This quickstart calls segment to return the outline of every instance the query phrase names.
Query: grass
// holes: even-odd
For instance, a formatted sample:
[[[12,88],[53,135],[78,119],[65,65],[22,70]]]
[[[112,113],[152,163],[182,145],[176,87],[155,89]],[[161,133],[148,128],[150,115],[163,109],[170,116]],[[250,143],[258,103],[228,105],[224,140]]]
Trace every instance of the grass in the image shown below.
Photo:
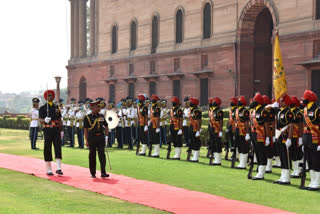
[[[231,199],[239,200],[281,209],[298,213],[320,213],[320,207],[317,206],[320,196],[320,192],[312,192],[299,189],[299,179],[291,179],[291,185],[287,186],[273,184],[271,182],[280,178],[280,169],[273,169],[273,174],[266,174],[264,181],[253,181],[247,179],[247,170],[238,170],[230,168],[231,163],[228,161],[223,161],[221,167],[208,166],[209,160],[204,157],[206,153],[206,149],[202,147],[200,163],[191,163],[184,161],[165,160],[166,150],[162,149],[160,159],[136,156],[134,151],[120,150],[112,148],[109,152],[113,170],[113,173],[120,174],[140,179],[152,181],[171,185],[196,191],[199,191],[221,196]],[[0,129],[0,152],[4,153],[20,155],[38,158],[43,158],[43,150],[35,151],[30,149],[30,144],[28,140],[28,132],[15,130]],[[81,166],[88,167],[88,150],[82,150],[63,147],[63,163]],[[186,160],[186,148],[183,148],[182,159]],[[38,147],[43,148],[43,142],[39,142]],[[97,169],[100,169],[98,164]]]
[[[4,169],[0,169],[0,190],[1,194],[0,207],[0,213],[78,213],[107,213],[111,214],[126,213],[155,213],[165,213],[165,212],[140,205],[127,202],[95,193],[78,189],[33,176]]]

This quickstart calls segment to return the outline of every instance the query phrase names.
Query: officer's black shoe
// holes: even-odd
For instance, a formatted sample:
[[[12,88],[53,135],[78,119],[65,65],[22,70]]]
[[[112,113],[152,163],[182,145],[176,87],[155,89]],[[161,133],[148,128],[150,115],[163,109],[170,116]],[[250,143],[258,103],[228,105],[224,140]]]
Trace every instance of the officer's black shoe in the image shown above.
[[[60,175],[63,175],[63,172],[60,170],[56,170],[56,173]]]
[[[39,148],[35,147],[36,148],[32,148],[32,150],[39,150]]]
[[[101,173],[101,177],[103,178],[104,177],[109,177],[110,175],[106,173]]]
[[[54,174],[51,172],[50,172],[45,173],[49,176],[53,176]]]
[[[96,178],[96,176],[95,175],[91,175],[91,178]]]

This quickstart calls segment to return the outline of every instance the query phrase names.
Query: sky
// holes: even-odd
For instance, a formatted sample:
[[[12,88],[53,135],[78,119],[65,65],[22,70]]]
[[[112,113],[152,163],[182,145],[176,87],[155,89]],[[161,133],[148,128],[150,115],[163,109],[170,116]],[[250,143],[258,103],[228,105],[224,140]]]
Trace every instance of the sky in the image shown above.
[[[70,38],[69,28],[70,4],[68,0],[10,0],[8,1],[1,1],[0,24],[1,28],[0,39],[0,70],[1,74],[0,83],[0,91],[3,93],[19,93],[23,91],[34,91],[45,90],[47,87],[52,89],[56,88],[55,76],[62,76],[60,87],[67,88],[67,71],[65,67],[70,57]]]

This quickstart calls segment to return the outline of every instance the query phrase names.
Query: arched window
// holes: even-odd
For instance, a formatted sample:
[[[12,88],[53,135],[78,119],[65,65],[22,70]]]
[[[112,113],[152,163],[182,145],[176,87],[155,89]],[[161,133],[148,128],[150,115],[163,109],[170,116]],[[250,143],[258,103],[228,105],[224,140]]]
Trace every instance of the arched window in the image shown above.
[[[203,11],[203,39],[206,39],[211,37],[211,7],[210,3],[206,3]]]
[[[131,35],[130,33],[131,39],[131,43],[130,50],[136,50],[136,40],[137,36],[136,33],[137,33],[136,31],[137,25],[135,21],[132,21],[131,26]]]
[[[79,100],[85,101],[86,97],[87,86],[86,85],[86,80],[83,76],[80,80],[79,87]]]
[[[117,26],[114,25],[112,28],[112,53],[116,53],[117,51]]]
[[[158,32],[159,26],[158,22],[158,18],[155,14],[155,16],[153,16],[152,23],[152,46],[151,53],[155,53],[156,51],[156,49],[158,45]]]
[[[176,14],[176,43],[182,43],[183,35],[183,14],[181,8]]]

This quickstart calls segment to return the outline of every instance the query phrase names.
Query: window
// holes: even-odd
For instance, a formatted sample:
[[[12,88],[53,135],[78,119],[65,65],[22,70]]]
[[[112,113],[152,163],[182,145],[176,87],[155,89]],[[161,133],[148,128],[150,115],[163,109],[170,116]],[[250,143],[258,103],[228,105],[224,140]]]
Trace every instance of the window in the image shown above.
[[[130,97],[134,97],[135,93],[134,87],[134,83],[129,83],[128,86],[128,94]]]
[[[154,74],[156,72],[156,68],[155,61],[151,61],[150,64],[150,74]]]
[[[86,88],[87,90],[86,84],[86,80],[83,76],[80,80],[79,87],[79,100],[85,101],[86,97]]]
[[[115,68],[114,65],[110,65],[110,77],[113,77],[114,76],[114,72]]]
[[[203,70],[208,68],[208,55],[201,55],[201,69]]]
[[[316,0],[315,13],[315,19],[320,19],[320,0]]]
[[[176,15],[176,43],[182,43],[183,29],[183,14],[181,9],[179,10],[178,11]]]
[[[174,72],[180,72],[180,58],[175,58],[174,61]]]
[[[150,82],[149,84],[149,88],[150,98],[152,94],[156,94],[156,82]]]
[[[200,81],[200,106],[206,106],[208,103],[208,79],[206,78],[201,78]]]
[[[132,64],[129,64],[129,76],[133,74],[134,72],[134,64],[130,63]]]
[[[134,21],[132,21],[131,26],[131,45],[130,50],[136,50],[136,36],[137,38],[136,33],[136,27],[137,29],[136,22]]]
[[[180,100],[180,80],[173,80],[173,96],[175,96],[179,98]]]
[[[114,84],[110,84],[109,87],[109,96],[111,100],[116,101],[115,98],[115,85]]]
[[[117,52],[117,28],[118,27],[114,26],[112,28],[112,54]]]
[[[206,39],[211,37],[211,5],[208,3],[206,3],[206,4],[203,11],[203,39]]]
[[[158,27],[159,29],[158,22],[158,17],[156,16],[154,16],[152,20],[152,44],[151,53],[155,53],[156,51],[156,49],[158,45]]]

